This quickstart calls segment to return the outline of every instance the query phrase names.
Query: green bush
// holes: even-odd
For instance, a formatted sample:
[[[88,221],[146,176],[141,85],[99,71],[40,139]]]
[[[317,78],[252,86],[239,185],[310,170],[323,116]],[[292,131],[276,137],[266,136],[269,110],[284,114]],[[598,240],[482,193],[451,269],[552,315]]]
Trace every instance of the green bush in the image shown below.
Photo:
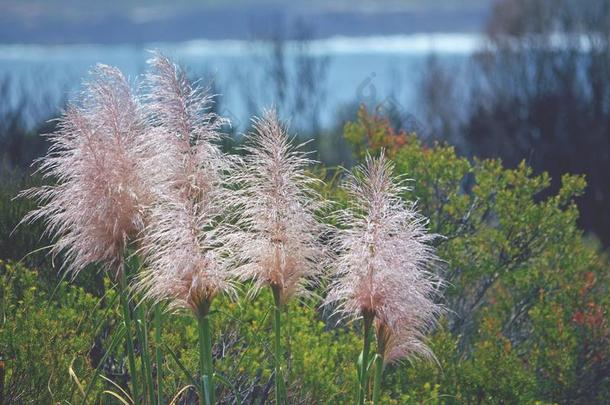
[[[404,197],[417,200],[420,211],[430,219],[430,230],[446,237],[438,242],[439,255],[446,262],[445,271],[448,286],[445,294],[449,311],[444,327],[431,337],[441,367],[434,371],[427,364],[393,368],[388,379],[397,383],[396,392],[416,390],[411,396],[417,403],[429,397],[426,387],[438,387],[439,403],[526,403],[538,401],[601,403],[607,397],[610,385],[606,371],[610,365],[608,317],[608,260],[593,242],[586,240],[577,226],[578,211],[574,202],[586,186],[582,176],[564,175],[560,190],[553,196],[542,198],[542,193],[551,183],[547,174],[534,175],[524,162],[514,169],[505,169],[499,160],[469,161],[456,155],[452,147],[441,145],[425,146],[415,135],[408,135],[407,142],[394,152],[397,173],[412,179],[413,191]],[[368,146],[372,154],[381,152],[379,148],[371,147],[368,134],[375,134],[376,144],[389,145],[393,143],[379,141],[380,133],[390,137],[395,135],[386,123],[363,112],[357,123],[346,127],[346,137],[357,144]]]
[[[56,403],[73,398],[77,387],[70,373],[82,380],[86,380],[91,374],[91,358],[89,352],[94,342],[96,324],[102,320],[106,322],[107,316],[106,309],[97,304],[99,300],[78,287],[73,286],[64,281],[55,288],[40,281],[45,279],[36,271],[27,269],[21,265],[0,261],[0,356],[4,364],[4,403]]]

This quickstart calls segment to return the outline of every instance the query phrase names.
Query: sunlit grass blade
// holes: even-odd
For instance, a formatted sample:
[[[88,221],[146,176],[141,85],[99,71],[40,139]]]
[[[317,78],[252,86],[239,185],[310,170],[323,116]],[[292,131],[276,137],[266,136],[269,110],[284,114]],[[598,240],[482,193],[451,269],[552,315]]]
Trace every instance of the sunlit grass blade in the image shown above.
[[[85,392],[82,383],[81,383],[73,369],[73,364],[76,358],[73,358],[73,359],[70,364],[69,369],[69,374],[70,376],[74,381],[83,396],[85,395]]]
[[[129,403],[134,403],[133,399],[129,396],[127,392],[118,384],[105,376],[100,376],[100,377],[115,387],[121,392],[123,396],[121,398],[125,399],[129,401]],[[104,392],[108,393],[111,391],[105,391]]]
[[[103,391],[103,394],[107,394],[110,395],[115,398],[123,404],[126,405],[132,405],[133,403],[134,402],[129,402],[122,397],[118,394],[113,391],[107,390]]]
[[[194,385],[188,385],[179,390],[169,403],[170,405],[174,405],[178,402],[176,402],[181,395],[187,390],[193,388],[198,388]]]

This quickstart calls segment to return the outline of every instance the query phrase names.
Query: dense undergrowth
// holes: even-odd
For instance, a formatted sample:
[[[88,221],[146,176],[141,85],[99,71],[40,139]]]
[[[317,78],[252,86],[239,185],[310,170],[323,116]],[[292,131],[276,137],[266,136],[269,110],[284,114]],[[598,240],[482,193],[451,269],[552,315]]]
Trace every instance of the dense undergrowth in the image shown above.
[[[499,160],[468,160],[457,156],[451,147],[442,145],[425,146],[415,135],[392,129],[388,120],[360,111],[358,120],[345,126],[345,137],[355,148],[356,158],[361,159],[365,150],[375,154],[385,147],[399,174],[412,179],[412,190],[406,198],[417,200],[420,212],[430,219],[430,231],[446,236],[437,242],[438,255],[444,260],[443,275],[448,281],[444,304],[449,310],[429,341],[439,363],[402,363],[389,366],[385,375],[382,404],[427,403],[603,403],[610,394],[610,351],[608,261],[595,242],[584,237],[576,225],[578,211],[574,201],[585,189],[585,178],[565,174],[559,193],[541,199],[540,194],[551,182],[547,175],[534,175],[526,164],[507,170]],[[119,401],[106,392],[127,389],[125,352],[121,342],[110,350],[120,320],[117,296],[111,283],[93,270],[81,273],[75,281],[60,280],[56,266],[40,252],[24,257],[27,253],[46,245],[40,226],[20,226],[9,239],[8,233],[31,207],[31,202],[11,200],[19,187],[13,181],[1,191],[2,262],[0,266],[0,355],[3,365],[0,392],[5,403],[81,403],[86,393],[90,403]],[[355,362],[360,350],[361,336],[320,307],[319,297],[291,304],[290,316],[285,319],[289,403],[352,403],[357,381]],[[272,296],[264,291],[253,299],[242,294],[236,302],[221,299],[212,315],[215,367],[227,384],[217,384],[217,399],[222,403],[235,403],[236,397],[245,403],[273,402],[273,380],[269,369]],[[164,400],[195,404],[197,395],[189,383],[197,369],[197,325],[191,317],[166,316],[162,336]],[[346,204],[345,196],[337,187],[340,177],[330,175],[330,169],[322,167],[315,172],[326,180],[320,192],[339,204]],[[102,377],[90,385],[97,366]]]

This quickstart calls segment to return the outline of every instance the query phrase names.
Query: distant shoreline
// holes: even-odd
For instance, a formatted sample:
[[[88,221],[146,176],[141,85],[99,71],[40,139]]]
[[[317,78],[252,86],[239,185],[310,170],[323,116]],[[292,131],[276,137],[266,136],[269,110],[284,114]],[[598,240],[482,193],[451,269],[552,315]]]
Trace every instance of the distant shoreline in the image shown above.
[[[470,54],[480,49],[484,43],[484,36],[480,34],[454,33],[416,33],[405,35],[373,36],[358,37],[336,36],[330,38],[307,40],[309,54],[313,56],[325,56],[341,54],[422,54],[440,53],[445,54]],[[95,52],[97,48],[136,49],[143,50],[161,48],[171,48],[174,54],[189,56],[204,56],[208,55],[221,56],[241,56],[245,53],[254,54],[267,52],[270,41],[192,39],[187,41],[173,42],[154,42],[142,44],[98,44],[94,43],[72,44],[0,44],[0,60],[39,60],[50,56],[57,57],[58,53],[79,51],[86,52]],[[297,48],[303,41],[287,40],[284,44],[288,53]]]
[[[446,32],[472,34],[482,32],[489,10],[484,7],[440,9],[429,8],[408,10],[379,9],[373,10],[346,10],[297,8],[262,5],[251,3],[247,7],[233,8],[151,11],[134,13],[127,10],[98,13],[70,10],[77,14],[67,17],[67,10],[57,10],[27,14],[23,12],[19,14],[0,5],[0,44],[40,44],[51,45],[74,44],[137,45],[160,42],[169,43],[182,42],[202,38],[209,40],[243,40],[281,38],[286,39],[326,39],[338,36],[354,38],[376,36],[410,35],[420,33],[439,34]]]

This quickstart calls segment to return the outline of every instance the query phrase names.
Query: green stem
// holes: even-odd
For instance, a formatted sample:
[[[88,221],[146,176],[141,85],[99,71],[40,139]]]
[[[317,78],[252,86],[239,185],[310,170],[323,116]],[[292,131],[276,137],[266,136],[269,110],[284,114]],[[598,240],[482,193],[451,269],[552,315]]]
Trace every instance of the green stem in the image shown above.
[[[281,369],[282,348],[281,343],[281,307],[280,292],[279,288],[272,287],[274,302],[274,347],[275,355],[274,362],[275,378],[276,400],[277,405],[286,403],[285,402]]]
[[[384,366],[384,360],[381,354],[378,353],[375,361],[376,365],[373,393],[373,404],[376,405],[379,403],[379,397],[381,389],[382,377]]]
[[[200,393],[202,400],[201,402],[210,405],[215,404],[215,393],[213,377],[212,348],[211,339],[209,313],[206,311],[198,317],[199,335],[199,355],[201,379]]]
[[[360,367],[360,381],[358,395],[358,405],[363,405],[364,404],[368,389],[368,373],[367,366],[368,366],[371,338],[371,333],[372,325],[374,318],[374,314],[365,311],[363,318],[364,328],[364,339],[362,355],[362,361]]]
[[[135,355],[132,332],[131,317],[127,293],[125,269],[122,269],[119,273],[119,291],[121,304],[123,312],[123,316],[126,328],[126,334],[125,336],[128,352],[129,370],[131,374],[132,391],[134,404],[139,403],[139,395],[138,391]]]
[[[292,380],[292,339],[291,341],[292,333],[292,322],[288,319],[286,323],[287,325],[287,335],[285,340],[286,346],[285,354],[286,360],[286,367],[285,371],[286,375],[286,383],[289,387]],[[286,311],[289,311],[288,306],[286,306]]]
[[[162,372],[163,361],[161,349],[162,339],[161,340],[162,317],[161,309],[159,304],[156,304],[154,310],[154,317],[155,339],[156,367],[157,396],[157,400],[159,405],[163,404],[163,400],[162,381],[163,377]]]
[[[152,372],[152,368],[149,348],[150,350],[148,331],[148,325],[144,308],[143,303],[138,306],[136,322],[138,326],[138,332],[141,349],[141,353],[143,374],[147,387],[149,399],[149,404],[155,404],[155,393]]]

